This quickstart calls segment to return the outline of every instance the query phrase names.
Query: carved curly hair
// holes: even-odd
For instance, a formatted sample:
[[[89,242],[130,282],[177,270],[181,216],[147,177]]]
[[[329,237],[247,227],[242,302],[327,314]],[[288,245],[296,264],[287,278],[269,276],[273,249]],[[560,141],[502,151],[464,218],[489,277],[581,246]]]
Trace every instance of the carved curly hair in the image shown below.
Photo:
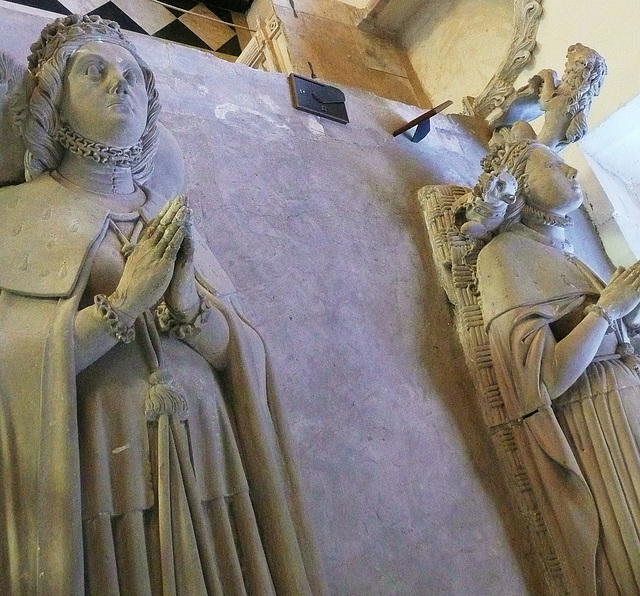
[[[566,145],[581,139],[588,132],[587,118],[593,98],[599,94],[607,69],[606,63],[603,57],[595,51],[579,43],[569,47],[567,54],[568,61],[561,82],[573,92],[568,97],[567,111],[572,118],[567,130],[566,137],[560,145]]]
[[[54,169],[59,165],[63,155],[63,148],[54,138],[60,122],[59,107],[62,95],[64,77],[69,60],[80,47],[88,42],[100,40],[122,46],[132,54],[142,70],[148,98],[146,127],[141,137],[142,157],[132,168],[132,174],[135,181],[143,185],[150,177],[153,170],[153,161],[158,145],[158,121],[161,108],[152,71],[122,34],[117,23],[95,16],[72,15],[59,18],[44,28],[38,41],[31,46],[32,53],[29,59],[29,69],[32,75],[32,87],[28,108],[19,124],[26,148],[25,157],[25,175],[27,180],[33,179],[40,174]]]

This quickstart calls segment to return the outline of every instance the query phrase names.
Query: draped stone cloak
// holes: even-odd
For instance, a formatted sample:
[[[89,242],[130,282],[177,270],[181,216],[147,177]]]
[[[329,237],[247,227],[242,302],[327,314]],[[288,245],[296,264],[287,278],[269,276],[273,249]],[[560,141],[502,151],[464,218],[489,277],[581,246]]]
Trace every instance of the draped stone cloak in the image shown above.
[[[84,592],[84,573],[79,452],[74,351],[74,320],[93,260],[108,227],[109,211],[100,201],[65,199],[51,205],[50,189],[58,183],[46,173],[29,183],[0,190],[0,334],[0,562],[0,591],[7,594],[80,595]],[[276,593],[291,596],[324,593],[315,555],[301,509],[296,479],[262,340],[239,309],[232,284],[204,242],[197,234],[195,258],[198,283],[215,307],[223,313],[230,328],[229,363],[225,371],[225,385],[236,422],[238,443],[246,472],[250,494]],[[149,221],[159,210],[161,201],[148,192],[148,200],[141,212]]]
[[[596,551],[598,544],[599,522],[595,503],[587,483],[551,406],[552,400],[541,376],[542,363],[552,335],[549,325],[579,307],[588,295],[598,295],[602,284],[586,266],[556,249],[532,238],[535,233],[521,226],[518,230],[501,233],[482,249],[478,258],[477,269],[484,321],[488,332],[495,372],[515,438],[526,466],[530,484],[546,526],[552,537],[553,543],[571,593],[596,596]]]

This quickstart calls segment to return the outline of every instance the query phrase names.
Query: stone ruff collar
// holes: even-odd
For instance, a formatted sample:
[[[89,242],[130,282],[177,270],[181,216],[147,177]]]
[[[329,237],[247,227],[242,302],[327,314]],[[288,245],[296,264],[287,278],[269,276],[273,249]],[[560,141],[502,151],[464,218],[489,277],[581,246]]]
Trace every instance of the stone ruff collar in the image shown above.
[[[542,224],[560,228],[564,228],[573,226],[573,219],[569,216],[562,216],[549,213],[536,208],[528,204],[525,204],[522,213],[522,219],[531,223]]]
[[[82,157],[90,158],[99,163],[103,163],[120,167],[131,167],[138,163],[142,157],[142,145],[140,141],[135,144],[131,147],[113,147],[95,142],[88,139],[75,131],[67,124],[61,124],[56,132],[56,140],[66,149]]]

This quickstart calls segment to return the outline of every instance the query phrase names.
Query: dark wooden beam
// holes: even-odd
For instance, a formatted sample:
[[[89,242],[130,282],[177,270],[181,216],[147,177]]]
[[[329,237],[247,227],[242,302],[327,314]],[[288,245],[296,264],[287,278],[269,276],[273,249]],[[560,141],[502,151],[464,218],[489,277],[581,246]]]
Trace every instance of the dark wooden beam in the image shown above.
[[[437,106],[393,132],[393,136],[396,137],[410,130],[415,127],[427,122],[430,118],[439,113],[445,109],[453,104],[453,100],[448,100]]]

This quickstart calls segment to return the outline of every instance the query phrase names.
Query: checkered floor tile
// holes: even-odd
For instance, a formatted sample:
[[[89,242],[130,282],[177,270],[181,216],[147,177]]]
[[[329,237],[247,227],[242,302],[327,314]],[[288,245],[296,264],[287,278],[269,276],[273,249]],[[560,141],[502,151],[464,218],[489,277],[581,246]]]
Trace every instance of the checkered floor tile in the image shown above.
[[[208,0],[201,2],[194,0],[160,0],[177,9],[166,7],[148,0],[10,0],[10,1],[60,14],[84,13],[98,15],[118,22],[124,29],[207,50],[226,60],[235,61],[250,39],[250,33],[237,27],[247,27],[246,19],[243,13],[216,6],[216,0]],[[234,8],[248,8],[250,3],[245,0],[218,0],[219,3],[231,1]]]

